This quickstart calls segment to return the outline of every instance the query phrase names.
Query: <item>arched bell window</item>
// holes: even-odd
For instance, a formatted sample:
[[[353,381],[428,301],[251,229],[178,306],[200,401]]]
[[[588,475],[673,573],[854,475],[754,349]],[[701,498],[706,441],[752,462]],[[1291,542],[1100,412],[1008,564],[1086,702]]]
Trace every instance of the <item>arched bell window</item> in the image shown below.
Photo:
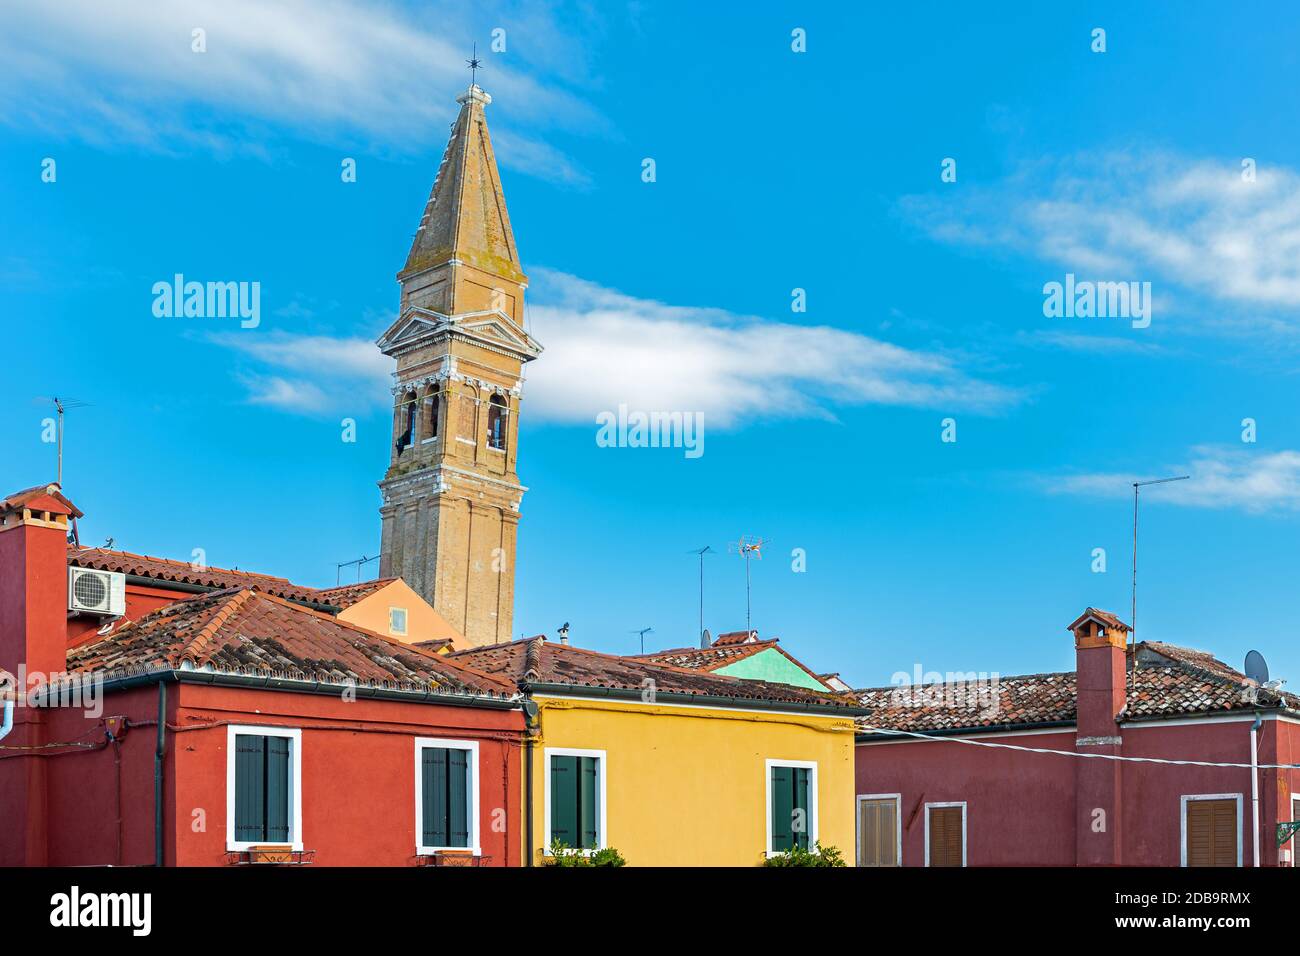
[[[499,450],[505,450],[507,442],[507,422],[508,408],[505,398],[499,394],[493,394],[489,403],[488,426],[488,441],[489,447]]]
[[[416,394],[408,391],[401,401],[399,408],[398,421],[400,428],[396,444],[396,448],[398,455],[414,442],[418,411]]]
[[[423,402],[420,432],[423,440],[428,440],[438,437],[439,429],[440,398],[436,390],[430,389]]]

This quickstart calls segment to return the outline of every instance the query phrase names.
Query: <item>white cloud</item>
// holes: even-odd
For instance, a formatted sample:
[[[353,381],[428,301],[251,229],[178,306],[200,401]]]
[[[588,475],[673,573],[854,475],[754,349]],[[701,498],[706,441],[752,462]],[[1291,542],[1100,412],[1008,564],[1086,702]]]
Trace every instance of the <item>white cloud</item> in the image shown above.
[[[106,143],[123,141],[165,150],[184,148],[260,148],[269,124],[332,143],[349,136],[378,143],[392,151],[421,150],[444,141],[456,108],[452,94],[468,84],[464,61],[475,30],[469,21],[491,15],[492,5],[467,16],[459,4],[427,3],[408,11],[394,5],[347,0],[169,0],[117,0],[107,7],[98,0],[63,0],[57,3],[6,3],[0,41],[0,120]],[[570,93],[542,84],[512,66],[523,59],[487,56],[484,83],[506,106],[501,132],[512,148],[501,151],[501,161],[544,178],[578,182],[584,175],[558,151],[518,129],[524,123],[581,126],[597,120],[590,107]],[[548,42],[568,43],[561,25],[533,17],[529,29],[547,31]],[[191,31],[206,30],[206,53],[191,51]]]
[[[1260,165],[1255,182],[1244,182],[1239,161],[1192,160],[1167,153],[1115,152],[1036,162],[992,188],[964,187],[961,195],[944,192],[943,199],[912,196],[902,201],[901,210],[936,239],[955,244],[1026,252],[1086,277],[1171,283],[1222,301],[1292,310],[1300,307],[1300,175],[1284,166]]]
[[[760,418],[832,417],[835,407],[870,404],[933,408],[948,411],[992,412],[1021,400],[1018,390],[965,375],[952,358],[936,352],[913,351],[854,332],[823,326],[802,326],[737,315],[719,309],[674,306],[628,296],[560,271],[535,269],[530,294],[540,302],[529,306],[529,320],[546,353],[527,368],[526,413],[532,421],[592,424],[597,413],[624,404],[636,410],[702,412],[714,427],[736,427]],[[356,402],[387,403],[392,364],[369,339],[242,332],[213,337],[217,344],[241,353],[261,371],[244,375],[256,401],[310,414],[354,406]]]
[[[844,329],[767,321],[712,308],[675,306],[629,296],[561,272],[539,269],[533,271],[535,302],[529,310],[534,332],[547,348],[544,357],[529,367],[528,412],[550,420],[591,422],[598,411],[615,409],[620,404],[646,411],[701,411],[712,424],[725,427],[760,418],[830,416],[834,407],[869,403],[989,412],[1019,399],[1015,390],[967,376],[944,354],[909,350]]]
[[[1213,446],[1199,446],[1192,449],[1190,461],[1161,471],[1161,475],[1190,475],[1190,480],[1167,483],[1151,499],[1179,506],[1212,509],[1240,509],[1254,513],[1300,510],[1300,452],[1289,450],[1273,452],[1249,451]],[[1154,476],[1117,473],[1091,473],[1068,476],[1042,481],[1044,489],[1050,492],[1098,497],[1132,497],[1132,483]]]

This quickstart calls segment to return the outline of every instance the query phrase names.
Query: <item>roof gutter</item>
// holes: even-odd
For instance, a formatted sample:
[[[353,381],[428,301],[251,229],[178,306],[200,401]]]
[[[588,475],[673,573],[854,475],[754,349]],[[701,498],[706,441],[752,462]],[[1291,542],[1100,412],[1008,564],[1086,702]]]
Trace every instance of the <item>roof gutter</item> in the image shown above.
[[[870,713],[866,708],[808,702],[780,701],[753,698],[665,691],[654,691],[654,699],[675,703],[684,703],[702,706],[723,706],[762,711],[794,711],[846,717],[864,716]],[[644,702],[642,689],[537,682],[519,684],[522,693],[569,697],[597,697]]]
[[[359,698],[487,708],[502,710],[520,709],[524,702],[518,695],[507,698],[385,688],[261,676],[243,675],[175,668],[106,679],[102,685],[104,691],[127,690],[163,682],[197,684],[250,689],[261,689],[335,696],[347,691]],[[91,675],[77,675],[83,680]]]

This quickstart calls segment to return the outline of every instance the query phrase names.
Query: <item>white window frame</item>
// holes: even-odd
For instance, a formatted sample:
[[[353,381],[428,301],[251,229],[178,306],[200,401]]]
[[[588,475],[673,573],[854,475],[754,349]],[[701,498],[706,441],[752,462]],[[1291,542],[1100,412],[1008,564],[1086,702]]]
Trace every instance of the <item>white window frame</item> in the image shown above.
[[[457,739],[416,737],[414,743],[415,799],[415,838],[417,855],[431,855],[440,851],[471,851],[474,856],[482,856],[480,837],[480,794],[479,745],[477,741]],[[467,821],[469,828],[469,847],[433,846],[423,846],[423,794],[422,749],[437,748],[463,750],[470,753],[469,766],[470,777],[467,810]]]
[[[290,838],[289,843],[294,851],[303,851],[302,805],[302,733],[301,729],[280,726],[227,724],[226,838],[227,851],[243,851],[256,846],[281,845],[267,841],[239,841],[235,839],[236,813],[235,783],[236,775],[236,735],[249,735],[283,737],[290,740],[289,820],[290,826]]]
[[[394,606],[389,606],[389,630],[393,635],[406,636],[409,630],[409,612],[406,607]],[[404,625],[399,631],[394,625],[394,612],[401,612]]]
[[[768,758],[765,762],[765,853],[768,858],[787,852],[773,850],[772,815],[772,770],[777,767],[806,768],[810,770],[809,779],[810,802],[808,828],[809,832],[808,845],[810,852],[814,852],[819,838],[819,802],[818,763],[814,761],[806,761]]]
[[[1236,841],[1237,847],[1237,867],[1243,867],[1244,836],[1243,823],[1243,793],[1223,793],[1219,794],[1185,794],[1180,796],[1180,867],[1188,868],[1187,825],[1187,806],[1189,802],[1208,800],[1226,800],[1231,799],[1236,801],[1237,815]]]
[[[895,807],[896,853],[896,867],[902,867],[902,832],[901,809],[901,793],[880,793],[876,794],[857,794],[855,808],[855,834],[856,866],[861,866],[861,805],[865,801],[876,801],[893,800]]]
[[[930,808],[941,808],[960,807],[962,811],[962,860],[961,864],[963,868],[968,866],[967,847],[967,829],[968,809],[966,801],[953,801],[949,802],[928,802],[924,804],[925,821],[924,840],[924,867],[930,867]]]
[[[552,837],[551,832],[551,760],[552,756],[573,756],[598,758],[598,783],[599,823],[596,848],[590,849],[580,849],[576,851],[589,857],[597,850],[604,849],[608,846],[608,826],[606,781],[607,777],[607,754],[605,750],[545,747],[543,751],[544,799],[544,834],[543,855],[551,856]]]

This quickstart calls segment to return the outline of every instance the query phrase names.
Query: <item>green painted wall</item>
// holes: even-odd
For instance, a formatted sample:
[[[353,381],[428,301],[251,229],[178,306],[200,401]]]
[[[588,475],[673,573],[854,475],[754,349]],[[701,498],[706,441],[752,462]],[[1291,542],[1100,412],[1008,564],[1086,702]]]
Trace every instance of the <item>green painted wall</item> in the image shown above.
[[[826,687],[774,648],[769,648],[734,663],[717,669],[713,672],[743,679],[760,680],[791,685],[818,691],[827,691]]]

